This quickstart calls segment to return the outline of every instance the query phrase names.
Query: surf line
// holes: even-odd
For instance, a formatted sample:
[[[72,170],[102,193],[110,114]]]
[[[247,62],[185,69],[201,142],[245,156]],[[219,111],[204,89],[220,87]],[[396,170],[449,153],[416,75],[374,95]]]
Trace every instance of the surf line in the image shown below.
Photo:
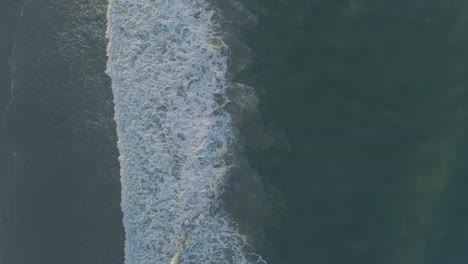
[[[226,91],[230,84],[226,76],[228,67],[226,51],[219,25],[215,23],[216,11],[204,0],[156,0],[150,1],[110,0],[107,15],[108,60],[106,72],[111,78],[120,157],[121,171],[123,224],[125,229],[125,264],[182,263],[266,263],[262,258],[250,250],[246,236],[239,233],[233,220],[223,211],[221,197],[230,165],[228,156],[236,140],[231,118],[224,108],[229,101]]]

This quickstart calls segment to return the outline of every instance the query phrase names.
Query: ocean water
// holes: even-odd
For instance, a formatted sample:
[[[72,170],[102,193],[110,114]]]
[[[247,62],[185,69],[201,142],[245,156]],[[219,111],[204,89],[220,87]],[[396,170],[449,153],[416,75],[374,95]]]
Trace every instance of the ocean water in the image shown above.
[[[0,185],[0,214],[1,218],[0,233],[0,263],[9,263],[14,253],[14,246],[15,242],[14,237],[15,227],[14,222],[5,221],[5,215],[14,215],[14,206],[15,202],[14,197],[14,178],[10,176],[14,173],[14,167],[12,163],[12,157],[8,150],[8,143],[5,137],[5,130],[3,126],[0,129],[0,166],[1,170]],[[9,102],[9,98],[10,70],[8,62],[13,44],[12,40],[15,29],[15,22],[18,15],[20,7],[13,4],[15,3],[8,3],[1,8],[0,37],[2,41],[0,43],[0,81],[1,85],[0,94],[0,108],[3,109]],[[1,119],[3,124],[3,116]]]
[[[107,35],[109,40],[107,72],[112,79],[121,167],[123,221],[126,233],[125,252],[125,263],[264,263],[261,257],[250,251],[245,237],[237,231],[235,224],[221,207],[221,197],[229,171],[235,161],[233,150],[237,142],[231,118],[225,109],[228,103],[235,104],[236,100],[246,100],[237,105],[239,109],[245,108],[252,93],[241,93],[229,100],[228,91],[230,84],[226,77],[228,68],[227,51],[214,17],[216,11],[205,1],[156,1],[138,2],[121,0],[109,2]],[[231,87],[238,90],[242,87]]]
[[[276,212],[281,212],[276,221],[267,225],[266,238],[271,263],[465,263],[468,257],[463,248],[467,241],[465,227],[467,212],[464,208],[466,182],[467,48],[466,3],[459,1],[423,1],[242,1],[245,7],[257,16],[258,26],[248,34],[246,42],[254,55],[254,64],[237,78],[256,89],[260,103],[261,116],[246,129],[249,161],[267,183],[274,186],[281,202],[274,203]]]
[[[123,233],[121,220],[118,152],[115,144],[117,140],[113,118],[113,104],[109,78],[104,74],[106,62],[105,40],[107,1],[49,1],[20,1],[12,3],[22,10],[21,16],[14,18],[17,24],[9,59],[11,82],[5,97],[10,103],[3,108],[2,130],[6,131],[4,139],[8,144],[8,163],[13,171],[2,171],[2,176],[11,180],[5,188],[11,193],[9,206],[15,207],[2,216],[8,219],[1,224],[9,224],[8,247],[4,252],[9,252],[8,261],[3,264],[96,263],[123,263]]]
[[[467,263],[468,257],[463,247],[468,243],[466,196],[468,166],[467,161],[468,65],[467,4],[458,0],[374,1],[352,0],[109,0],[25,0],[0,4],[11,15],[2,17],[2,66],[2,114],[0,178],[1,202],[0,264],[60,264],[259,263],[288,264],[310,263],[409,264]]]

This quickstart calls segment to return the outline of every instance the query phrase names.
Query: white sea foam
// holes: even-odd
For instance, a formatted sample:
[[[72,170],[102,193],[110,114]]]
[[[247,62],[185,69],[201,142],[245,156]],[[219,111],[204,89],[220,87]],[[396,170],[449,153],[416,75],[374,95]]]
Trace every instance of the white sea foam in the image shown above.
[[[115,119],[117,123],[121,168],[122,206],[126,236],[125,251],[125,264],[186,263],[265,263],[260,257],[249,251],[245,237],[237,232],[235,223],[230,220],[219,206],[222,189],[230,164],[225,160],[230,154],[230,147],[235,141],[230,116],[222,109],[228,100],[224,94],[229,84],[226,78],[227,58],[224,54],[225,46],[213,17],[214,12],[204,0],[111,0],[109,4],[107,36],[109,40],[107,73],[111,77],[115,104]]]

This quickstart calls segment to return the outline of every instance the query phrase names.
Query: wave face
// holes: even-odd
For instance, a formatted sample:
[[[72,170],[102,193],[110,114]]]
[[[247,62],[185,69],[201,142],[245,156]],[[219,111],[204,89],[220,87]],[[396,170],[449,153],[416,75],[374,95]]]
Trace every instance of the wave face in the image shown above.
[[[126,264],[176,263],[265,263],[261,257],[250,251],[246,237],[238,233],[235,224],[220,207],[220,198],[232,158],[231,147],[236,142],[229,114],[223,109],[228,100],[225,92],[229,85],[226,75],[228,66],[225,45],[214,18],[216,13],[205,0],[151,0],[144,1],[114,0],[109,2],[107,36],[109,40],[107,73],[112,79],[120,156],[121,170],[123,220],[126,233],[125,256]]]

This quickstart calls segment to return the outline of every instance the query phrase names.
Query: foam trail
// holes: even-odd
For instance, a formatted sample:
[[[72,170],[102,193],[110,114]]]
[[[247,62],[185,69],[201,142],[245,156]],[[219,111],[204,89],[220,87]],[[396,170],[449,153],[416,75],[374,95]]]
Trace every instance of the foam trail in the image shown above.
[[[223,52],[226,48],[213,17],[214,13],[205,0],[110,0],[108,14],[108,58],[107,73],[111,77],[115,104],[115,118],[117,125],[121,167],[122,199],[123,220],[126,233],[125,252],[125,264],[184,263],[266,263],[261,257],[249,251],[245,237],[237,232],[235,225],[219,207],[222,189],[229,166],[230,147],[235,141],[230,117],[223,109],[226,102],[225,91],[229,84],[226,79],[227,59]]]
[[[7,105],[3,111],[3,128],[7,128],[7,117],[8,111],[14,100],[15,96],[14,89],[15,91],[15,77],[16,67],[13,61],[12,61],[15,55],[16,51],[16,33],[20,30],[21,24],[23,20],[24,10],[29,1],[30,0],[25,0],[21,8],[21,9],[18,21],[13,36],[13,47],[11,55],[11,58],[9,62],[9,65],[11,69],[10,74],[10,99]]]

